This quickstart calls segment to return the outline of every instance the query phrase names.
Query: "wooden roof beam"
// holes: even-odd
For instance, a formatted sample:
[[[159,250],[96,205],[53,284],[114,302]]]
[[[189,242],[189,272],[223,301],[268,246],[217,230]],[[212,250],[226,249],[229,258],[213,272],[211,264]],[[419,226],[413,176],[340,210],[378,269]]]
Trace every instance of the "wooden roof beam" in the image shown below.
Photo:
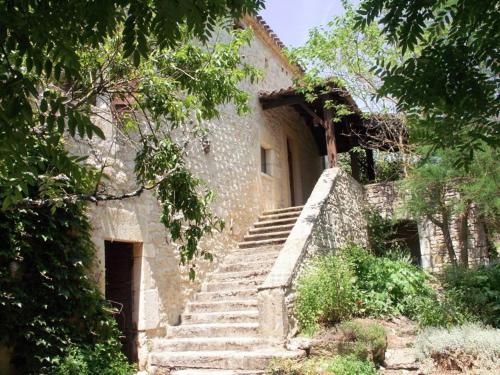
[[[311,116],[314,122],[322,126],[322,127],[326,129],[326,126],[323,119],[316,114],[311,108],[304,103],[299,103],[299,105],[307,114]]]
[[[302,104],[304,103],[304,98],[300,96],[291,96],[289,97],[284,97],[271,99],[263,98],[260,99],[262,106],[263,109],[266,110],[284,106]]]

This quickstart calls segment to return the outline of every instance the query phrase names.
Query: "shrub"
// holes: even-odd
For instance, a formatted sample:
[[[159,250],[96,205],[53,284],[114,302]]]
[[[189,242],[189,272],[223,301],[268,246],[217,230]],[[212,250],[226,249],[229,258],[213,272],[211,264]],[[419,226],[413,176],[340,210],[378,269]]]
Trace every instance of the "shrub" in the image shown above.
[[[426,364],[430,371],[437,369],[439,371],[456,370],[465,372],[473,368],[490,369],[500,369],[500,364],[498,360],[500,356],[500,330],[488,328],[475,324],[454,327],[450,329],[436,328],[428,328],[421,332],[416,341],[415,346],[418,358]]]
[[[443,291],[441,297],[436,294],[430,296],[418,298],[415,304],[415,317],[420,325],[424,327],[430,326],[437,327],[450,327],[468,322],[479,322],[496,327],[500,326],[500,267],[499,263],[468,269],[458,266],[451,266],[445,269],[441,277]]]
[[[436,293],[436,295],[417,298],[415,301],[415,312],[413,317],[421,327],[450,327],[463,324],[474,320],[474,318],[466,313],[465,308],[452,301],[445,297],[439,299]]]
[[[405,241],[398,236],[398,229],[395,221],[384,217],[375,209],[365,210],[364,215],[367,221],[367,226],[371,252],[377,256],[385,256],[395,260],[411,259],[410,249],[408,247]]]
[[[289,359],[276,359],[272,361],[269,367],[268,373],[271,375],[317,375],[321,369],[325,367],[322,360],[317,358],[311,358],[304,361]]]
[[[286,359],[288,360],[279,360],[273,361],[268,371],[269,374],[274,375],[314,375],[321,374],[344,375],[376,375],[377,371],[372,363],[364,361],[352,356],[335,356],[332,358],[314,358],[301,361]]]
[[[343,250],[342,255],[356,276],[356,287],[358,295],[359,314],[378,317],[380,316],[399,315],[413,316],[415,312],[415,300],[420,297],[432,295],[432,289],[426,284],[427,276],[423,270],[405,260],[396,260],[385,257],[377,257],[364,249],[354,245]]]
[[[107,343],[98,344],[92,347],[88,346],[71,346],[68,350],[65,356],[56,360],[59,364],[55,371],[54,369],[53,375],[93,375],[97,374],[104,375],[128,375],[134,373],[134,367],[128,364],[126,358],[120,351],[120,344],[117,340],[111,339]]]
[[[381,325],[373,323],[368,324],[357,321],[343,322],[339,327],[339,330],[342,334],[342,338],[339,347],[339,351],[341,354],[353,356],[362,361],[371,361],[380,366],[384,362],[387,345],[387,338],[385,330]]]
[[[335,375],[375,375],[378,373],[374,365],[370,362],[364,361],[357,358],[353,356],[335,356],[327,367],[328,371]]]
[[[296,312],[300,326],[305,333],[312,333],[315,329],[318,322],[331,323],[336,323],[351,316],[352,312],[355,311],[355,302],[354,277],[347,264],[340,258],[334,255],[326,255],[315,260],[305,271],[304,275],[299,279],[297,291]]]
[[[468,269],[461,267],[450,267],[446,268],[443,274],[442,281],[448,299],[457,305],[462,306],[465,313],[476,318],[484,324],[500,327],[500,263],[497,262],[492,264]]]
[[[0,345],[9,348],[12,352],[11,364],[19,374],[50,374],[57,368],[69,347],[76,346],[81,348],[102,346],[112,351],[108,355],[121,359],[119,347],[106,344],[111,340],[115,340],[119,334],[112,316],[102,303],[102,295],[89,277],[89,271],[94,258],[94,249],[90,235],[90,226],[83,205],[62,205],[51,208],[9,210],[0,212],[0,303]]]

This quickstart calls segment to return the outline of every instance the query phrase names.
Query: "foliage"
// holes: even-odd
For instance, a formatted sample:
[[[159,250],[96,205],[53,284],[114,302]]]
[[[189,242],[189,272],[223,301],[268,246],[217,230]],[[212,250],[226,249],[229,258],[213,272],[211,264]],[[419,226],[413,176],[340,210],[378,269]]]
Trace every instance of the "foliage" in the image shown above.
[[[126,363],[120,353],[120,346],[116,338],[118,334],[113,317],[103,304],[101,295],[97,288],[89,278],[89,268],[93,262],[94,250],[90,237],[90,226],[81,203],[53,208],[46,207],[35,210],[22,209],[0,213],[0,313],[0,345],[13,349],[12,363],[20,373],[32,374],[48,374],[58,365],[58,357],[63,355],[69,346],[89,346],[107,349],[107,355],[114,358],[117,366],[121,363],[124,367]]]
[[[488,328],[475,324],[468,324],[447,329],[439,328],[429,328],[422,331],[417,338],[415,346],[419,359],[428,365],[430,371],[437,371],[455,370],[468,372],[472,369],[498,369],[498,359],[500,355],[500,330]]]
[[[376,61],[383,56],[396,62],[398,56],[395,50],[381,37],[377,25],[372,25],[362,30],[355,30],[356,13],[352,5],[344,0],[345,15],[335,17],[324,27],[318,27],[310,30],[308,39],[304,46],[298,47],[288,51],[291,60],[306,68],[306,75],[301,83],[310,86],[314,86],[326,77],[355,98],[361,103],[363,108],[372,112],[384,112],[392,108],[392,101],[389,97],[378,101],[374,98],[381,81],[371,70]]]
[[[270,364],[268,371],[269,375],[316,375],[319,371],[325,367],[323,360],[315,358],[309,358],[303,361],[299,361],[291,359],[274,359]]]
[[[338,329],[342,334],[342,338],[339,347],[339,352],[344,355],[351,356],[363,361],[369,361],[375,363],[376,365],[380,365],[384,362],[387,345],[387,338],[385,330],[381,325],[374,323],[367,324],[359,321],[354,320],[345,322],[339,325]]]
[[[318,323],[328,324],[335,323],[353,316],[369,316],[376,317],[396,315],[406,315],[411,317],[416,314],[416,301],[420,298],[430,298],[435,294],[430,287],[426,284],[427,276],[424,271],[405,260],[397,260],[386,257],[377,257],[365,249],[355,246],[351,246],[340,251],[339,255],[326,255],[318,258],[308,267],[298,283],[297,291],[296,312],[301,329],[307,333],[311,333],[316,328]]]
[[[477,319],[484,324],[490,325],[496,327],[500,327],[500,263],[497,262],[492,264],[481,266],[471,269],[466,269],[462,267],[448,267],[444,272],[442,276],[442,284],[448,298],[456,304],[463,306],[466,312]]]
[[[385,257],[378,257],[359,247],[352,246],[343,250],[343,256],[348,263],[350,268],[356,277],[356,284],[358,303],[358,314],[368,316],[381,316],[402,315],[411,316],[414,312],[414,299],[432,294],[431,288],[425,282],[428,276],[421,269],[404,260],[396,260]]]
[[[375,367],[371,362],[363,361],[353,356],[335,356],[331,361],[327,368],[329,372],[335,375],[350,375],[354,374],[363,375],[376,375],[378,372]]]
[[[412,317],[417,321],[420,327],[451,327],[464,324],[469,322],[474,321],[474,317],[467,314],[465,306],[452,299],[448,298],[446,294],[442,295],[436,293],[428,296],[420,297],[416,298],[414,302],[415,310]]]
[[[349,153],[344,153],[338,154],[338,158],[337,163],[340,168],[350,175],[353,175],[351,164],[351,154],[355,153],[359,164],[359,177],[358,181],[362,184],[367,184],[385,182],[400,180],[405,176],[405,164],[406,162],[403,157],[399,154],[391,152],[374,151],[375,173],[375,180],[369,180],[368,176],[366,155],[365,150],[360,147],[353,147]]]
[[[59,130],[75,125],[89,136],[100,131],[92,124],[87,114],[68,98],[46,95],[44,100],[40,100],[40,85],[45,86],[46,81],[63,84],[69,82],[83,89],[84,94],[88,93],[82,85],[89,77],[82,68],[85,58],[81,51],[99,49],[110,38],[116,37],[121,41],[114,53],[122,58],[129,58],[136,68],[144,60],[149,61],[152,54],[167,49],[182,40],[186,33],[207,42],[222,17],[236,18],[246,13],[253,13],[264,6],[261,0],[208,0],[201,5],[194,1],[184,1],[181,7],[174,3],[163,3],[144,1],[103,1],[91,3],[85,1],[47,2],[29,1],[21,2],[1,2],[0,41],[2,56],[0,67],[0,77],[2,84],[0,115],[3,129],[9,123],[15,133],[31,129],[36,124],[43,126],[50,125],[49,114],[59,114],[69,120],[57,122]],[[95,72],[94,78],[98,80],[99,72]]]
[[[268,372],[271,375],[314,375],[321,374],[344,375],[376,375],[377,371],[372,363],[360,360],[353,356],[335,356],[331,358],[312,358],[302,361],[297,361],[289,359],[285,360],[276,360],[272,362]]]
[[[403,0],[363,0],[358,10],[356,25],[359,29],[372,28],[377,24],[387,42],[397,46],[402,60],[381,58],[376,71],[383,83],[378,92],[381,97],[391,96],[397,99],[399,109],[407,111],[414,141],[430,146],[434,149],[449,148],[458,151],[454,154],[455,162],[463,166],[472,161],[474,152],[482,149],[484,143],[494,148],[500,143],[498,122],[500,107],[498,99],[500,66],[497,47],[500,43],[500,13],[497,0],[471,1],[466,0],[450,1],[437,0],[421,2],[410,2]]]
[[[225,30],[229,35],[223,44],[214,35],[210,45],[205,45],[194,39],[198,34],[187,25],[177,26],[176,39],[163,43],[148,39],[148,53],[137,61],[126,57],[122,52],[127,48],[127,41],[120,31],[128,25],[118,23],[113,31],[106,31],[106,36],[94,43],[92,38],[71,51],[77,61],[75,70],[67,73],[64,66],[60,75],[55,72],[55,63],[53,69],[37,72],[36,67],[28,67],[30,59],[25,57],[9,65],[9,69],[22,70],[23,79],[32,83],[37,89],[16,100],[26,106],[23,117],[16,111],[2,120],[0,131],[1,146],[0,183],[3,188],[0,197],[4,210],[20,207],[36,208],[80,201],[101,202],[126,199],[138,196],[148,190],[154,191],[159,199],[162,210],[162,222],[180,244],[181,262],[189,262],[195,257],[198,242],[202,236],[222,227],[223,223],[208,210],[213,193],[190,173],[184,161],[186,148],[190,141],[205,134],[204,122],[219,116],[221,104],[233,103],[240,114],[247,111],[248,94],[239,87],[240,81],[257,79],[260,73],[242,61],[240,49],[250,41],[251,35],[248,30]],[[136,154],[135,169],[137,183],[127,191],[117,191],[109,186],[107,172],[110,162],[114,157],[109,142],[113,144],[119,141],[115,136],[103,143],[92,139],[94,134],[104,138],[103,128],[111,129],[107,133],[120,135],[120,142]],[[86,162],[85,155],[76,159],[59,146],[63,134],[89,146],[94,167],[93,181],[83,185],[79,191],[69,194],[64,185],[67,178],[80,185],[79,164]],[[109,113],[100,106],[95,106],[99,101],[108,104],[120,99],[127,107],[123,113]],[[58,160],[59,164],[40,173],[34,166],[41,160]],[[19,53],[20,45],[15,43],[6,55]],[[174,142],[173,131],[183,135]],[[194,268],[190,267],[190,276],[194,278]],[[209,259],[211,254],[201,254]]]
[[[443,233],[448,252],[448,256],[452,263],[456,263],[456,250],[451,240],[451,234],[452,216],[458,217],[461,221],[459,232],[461,243],[459,250],[462,264],[467,266],[468,262],[467,236],[468,232],[467,223],[470,217],[472,206],[476,217],[489,226],[491,232],[498,230],[500,214],[500,200],[498,196],[498,177],[500,173],[497,151],[484,145],[484,149],[477,152],[469,170],[465,170],[456,166],[455,161],[458,157],[455,152],[450,150],[438,152],[420,161],[401,185],[401,190],[405,192],[405,208],[409,214],[416,218],[426,218],[439,227]]]
[[[346,263],[344,263],[340,257],[333,255],[326,255],[317,259],[308,267],[298,283],[297,293],[296,308],[297,317],[301,327],[305,332],[312,333],[315,329],[318,322],[327,323],[335,323],[349,317],[353,310],[355,310],[355,301],[354,276]]]
[[[373,254],[377,256],[385,256],[397,260],[401,260],[409,256],[409,250],[404,240],[399,238],[396,223],[391,219],[382,217],[375,209],[365,210],[365,215],[367,222],[368,233],[370,244],[370,249]]]
[[[135,373],[133,366],[129,365],[125,357],[121,352],[117,341],[113,340],[107,343],[99,344],[92,346],[71,346],[66,352],[65,356],[56,359],[56,369],[51,373],[54,375],[92,375],[96,374],[109,375],[130,375]]]

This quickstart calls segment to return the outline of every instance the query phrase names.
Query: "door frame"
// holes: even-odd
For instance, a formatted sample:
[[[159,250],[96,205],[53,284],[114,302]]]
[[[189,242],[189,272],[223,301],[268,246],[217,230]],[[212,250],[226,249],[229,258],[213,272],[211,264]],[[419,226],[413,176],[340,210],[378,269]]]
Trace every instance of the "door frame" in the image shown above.
[[[126,338],[122,341],[123,347],[123,352],[131,363],[138,361],[138,317],[139,311],[141,271],[142,257],[142,243],[129,241],[115,240],[104,240],[104,280],[105,284],[104,293],[107,302],[113,307],[118,307],[118,305],[108,301],[108,271],[113,267],[109,263],[109,252],[114,247],[123,246],[124,255],[130,257],[130,267],[127,271],[130,279],[127,283],[129,284],[129,291],[130,305],[127,312],[126,321],[128,328],[125,332],[120,329],[120,331]],[[116,251],[122,251],[121,249]]]
[[[287,160],[288,170],[288,178],[290,197],[290,206],[292,207],[296,205],[295,190],[294,167],[293,155],[291,142],[290,138],[286,137]]]

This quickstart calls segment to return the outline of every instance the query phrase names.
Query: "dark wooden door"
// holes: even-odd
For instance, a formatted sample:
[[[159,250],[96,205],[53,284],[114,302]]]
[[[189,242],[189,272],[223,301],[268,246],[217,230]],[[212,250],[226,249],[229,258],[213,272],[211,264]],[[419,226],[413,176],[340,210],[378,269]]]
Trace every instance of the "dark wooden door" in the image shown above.
[[[293,164],[293,158],[292,154],[290,141],[287,138],[287,154],[289,173],[290,194],[291,200],[291,206],[295,206],[295,198],[294,185]]]
[[[115,316],[118,326],[122,334],[121,340],[124,353],[131,362],[135,362],[137,356],[135,343],[136,335],[136,330],[133,324],[132,314],[133,304],[133,292],[132,288],[133,270],[133,243],[115,242],[105,241],[105,298],[118,310]]]

